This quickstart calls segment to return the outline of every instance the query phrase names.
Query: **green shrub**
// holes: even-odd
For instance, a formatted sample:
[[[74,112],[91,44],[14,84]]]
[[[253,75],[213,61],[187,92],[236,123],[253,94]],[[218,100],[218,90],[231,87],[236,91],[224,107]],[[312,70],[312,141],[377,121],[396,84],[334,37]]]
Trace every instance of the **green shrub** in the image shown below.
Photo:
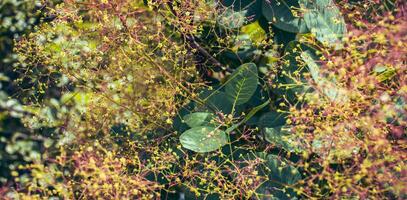
[[[21,65],[17,68],[23,78],[16,81],[23,85],[27,79],[37,83],[30,95],[19,108],[24,114],[19,117],[27,130],[48,129],[48,133],[36,132],[36,136],[43,138],[42,153],[31,155],[26,142],[16,149],[27,153],[36,161],[20,164],[12,173],[14,178],[5,195],[12,197],[30,198],[139,199],[283,199],[368,198],[393,199],[406,197],[405,132],[406,121],[405,110],[406,93],[405,78],[406,46],[404,4],[398,1],[375,4],[370,1],[354,2],[336,2],[332,0],[298,1],[263,0],[237,1],[201,1],[69,0],[48,11],[53,20],[38,25],[35,30],[20,40],[16,48]],[[60,97],[50,98],[51,91],[58,91]],[[46,81],[38,77],[50,77]]]

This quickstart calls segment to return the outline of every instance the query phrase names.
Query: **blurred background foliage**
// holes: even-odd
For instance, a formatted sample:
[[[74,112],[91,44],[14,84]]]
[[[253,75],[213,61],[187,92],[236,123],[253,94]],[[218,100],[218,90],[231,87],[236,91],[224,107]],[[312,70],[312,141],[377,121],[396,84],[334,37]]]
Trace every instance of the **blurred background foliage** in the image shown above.
[[[21,0],[2,0],[0,3],[0,97],[0,159],[2,160],[0,164],[0,181],[3,186],[7,185],[12,176],[18,176],[18,166],[26,164],[40,161],[44,150],[44,144],[48,145],[51,139],[43,139],[39,133],[46,131],[47,127],[40,127],[37,129],[32,129],[28,128],[21,122],[21,118],[25,116],[31,115],[23,109],[22,103],[27,103],[28,98],[33,94],[35,85],[26,81],[24,85],[18,85],[17,81],[24,76],[14,68],[17,65],[22,65],[18,61],[17,55],[14,51],[15,42],[19,40],[23,35],[33,31],[35,26],[44,21],[44,12],[47,6],[51,6],[59,1]],[[50,95],[49,98],[60,98],[56,95]],[[32,81],[36,81],[34,76]],[[48,88],[52,90],[55,88]],[[41,74],[36,75],[41,76]]]

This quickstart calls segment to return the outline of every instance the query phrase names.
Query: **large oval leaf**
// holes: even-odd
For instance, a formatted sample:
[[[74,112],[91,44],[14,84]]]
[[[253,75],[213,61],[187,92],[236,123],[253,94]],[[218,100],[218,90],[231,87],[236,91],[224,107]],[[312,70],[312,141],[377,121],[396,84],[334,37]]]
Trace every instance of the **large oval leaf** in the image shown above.
[[[211,108],[218,112],[221,112],[226,114],[230,114],[233,106],[231,102],[225,100],[227,97],[226,93],[218,90],[211,91],[207,90],[204,90],[199,96],[205,103],[207,107]]]
[[[229,79],[225,85],[225,90],[228,99],[236,105],[240,105],[247,102],[252,97],[255,92],[257,88],[258,82],[258,71],[256,65],[253,63],[246,63],[237,68],[236,71],[231,74]]]
[[[187,115],[184,116],[184,121],[187,125],[191,127],[195,127],[204,125],[208,125],[213,117],[214,117],[212,113],[202,112],[194,112],[196,113],[191,113]]]
[[[316,37],[320,42],[330,47],[334,47],[338,49],[342,48],[341,39],[346,33],[346,26],[343,18],[339,10],[335,4],[332,0],[317,0],[313,1],[303,0],[302,1],[306,9],[304,15],[304,19],[306,24],[308,28]]]
[[[195,152],[202,153],[214,151],[225,145],[228,141],[227,136],[225,132],[214,127],[204,126],[199,126],[190,129],[184,132],[180,137],[180,141],[183,147],[187,149],[191,150]]]
[[[307,28],[305,23],[303,19],[299,17],[293,16],[293,10],[300,7],[298,1],[299,0],[263,0],[262,8],[262,12],[264,16],[268,21],[273,23],[276,27],[285,31],[296,33],[303,33],[307,32]]]

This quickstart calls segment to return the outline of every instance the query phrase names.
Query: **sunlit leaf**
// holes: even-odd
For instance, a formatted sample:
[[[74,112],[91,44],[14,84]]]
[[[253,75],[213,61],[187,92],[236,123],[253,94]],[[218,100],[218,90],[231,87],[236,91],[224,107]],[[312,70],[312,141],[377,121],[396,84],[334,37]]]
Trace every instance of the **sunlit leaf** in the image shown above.
[[[246,63],[237,68],[236,71],[231,74],[229,79],[225,85],[225,91],[227,95],[227,99],[232,102],[236,105],[240,105],[247,102],[252,96],[255,92],[258,84],[258,73],[256,65],[253,63]]]
[[[341,39],[347,32],[345,23],[340,11],[332,0],[317,0],[313,1],[303,0],[301,1],[304,5],[306,10],[304,14],[304,19],[306,24],[308,28],[316,37],[320,42],[330,47],[338,49],[342,48]]]
[[[206,126],[199,126],[190,129],[184,132],[180,137],[180,141],[183,147],[187,149],[191,150],[195,152],[202,153],[214,151],[225,145],[228,141],[227,136],[225,132],[214,127]]]
[[[188,126],[193,127],[201,126],[204,125],[208,125],[211,119],[214,117],[212,113],[202,112],[197,112],[189,114],[183,117],[185,118],[183,119]]]
[[[255,44],[260,44],[266,37],[266,33],[260,25],[258,21],[256,21],[254,22],[249,24],[242,27],[241,28],[241,32],[244,34],[248,35],[251,41]]]

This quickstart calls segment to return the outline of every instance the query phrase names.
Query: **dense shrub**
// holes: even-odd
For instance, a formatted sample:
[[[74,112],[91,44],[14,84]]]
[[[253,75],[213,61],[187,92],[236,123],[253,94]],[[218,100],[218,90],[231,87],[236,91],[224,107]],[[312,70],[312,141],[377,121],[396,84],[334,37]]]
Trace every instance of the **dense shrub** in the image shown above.
[[[203,1],[66,0],[57,6],[47,6],[43,12],[49,20],[39,24],[36,29],[19,40],[15,48],[20,64],[14,66],[20,77],[14,81],[24,88],[29,81],[32,90],[21,92],[23,106],[18,107],[20,124],[32,137],[40,138],[39,151],[25,150],[30,156],[33,151],[36,159],[14,165],[3,195],[10,198],[121,199],[304,199],[312,198],[387,199],[406,199],[406,137],[405,133],[406,121],[406,27],[405,4],[401,1],[351,1],[313,0],[283,1],[277,0]],[[30,137],[28,143],[36,140]]]

